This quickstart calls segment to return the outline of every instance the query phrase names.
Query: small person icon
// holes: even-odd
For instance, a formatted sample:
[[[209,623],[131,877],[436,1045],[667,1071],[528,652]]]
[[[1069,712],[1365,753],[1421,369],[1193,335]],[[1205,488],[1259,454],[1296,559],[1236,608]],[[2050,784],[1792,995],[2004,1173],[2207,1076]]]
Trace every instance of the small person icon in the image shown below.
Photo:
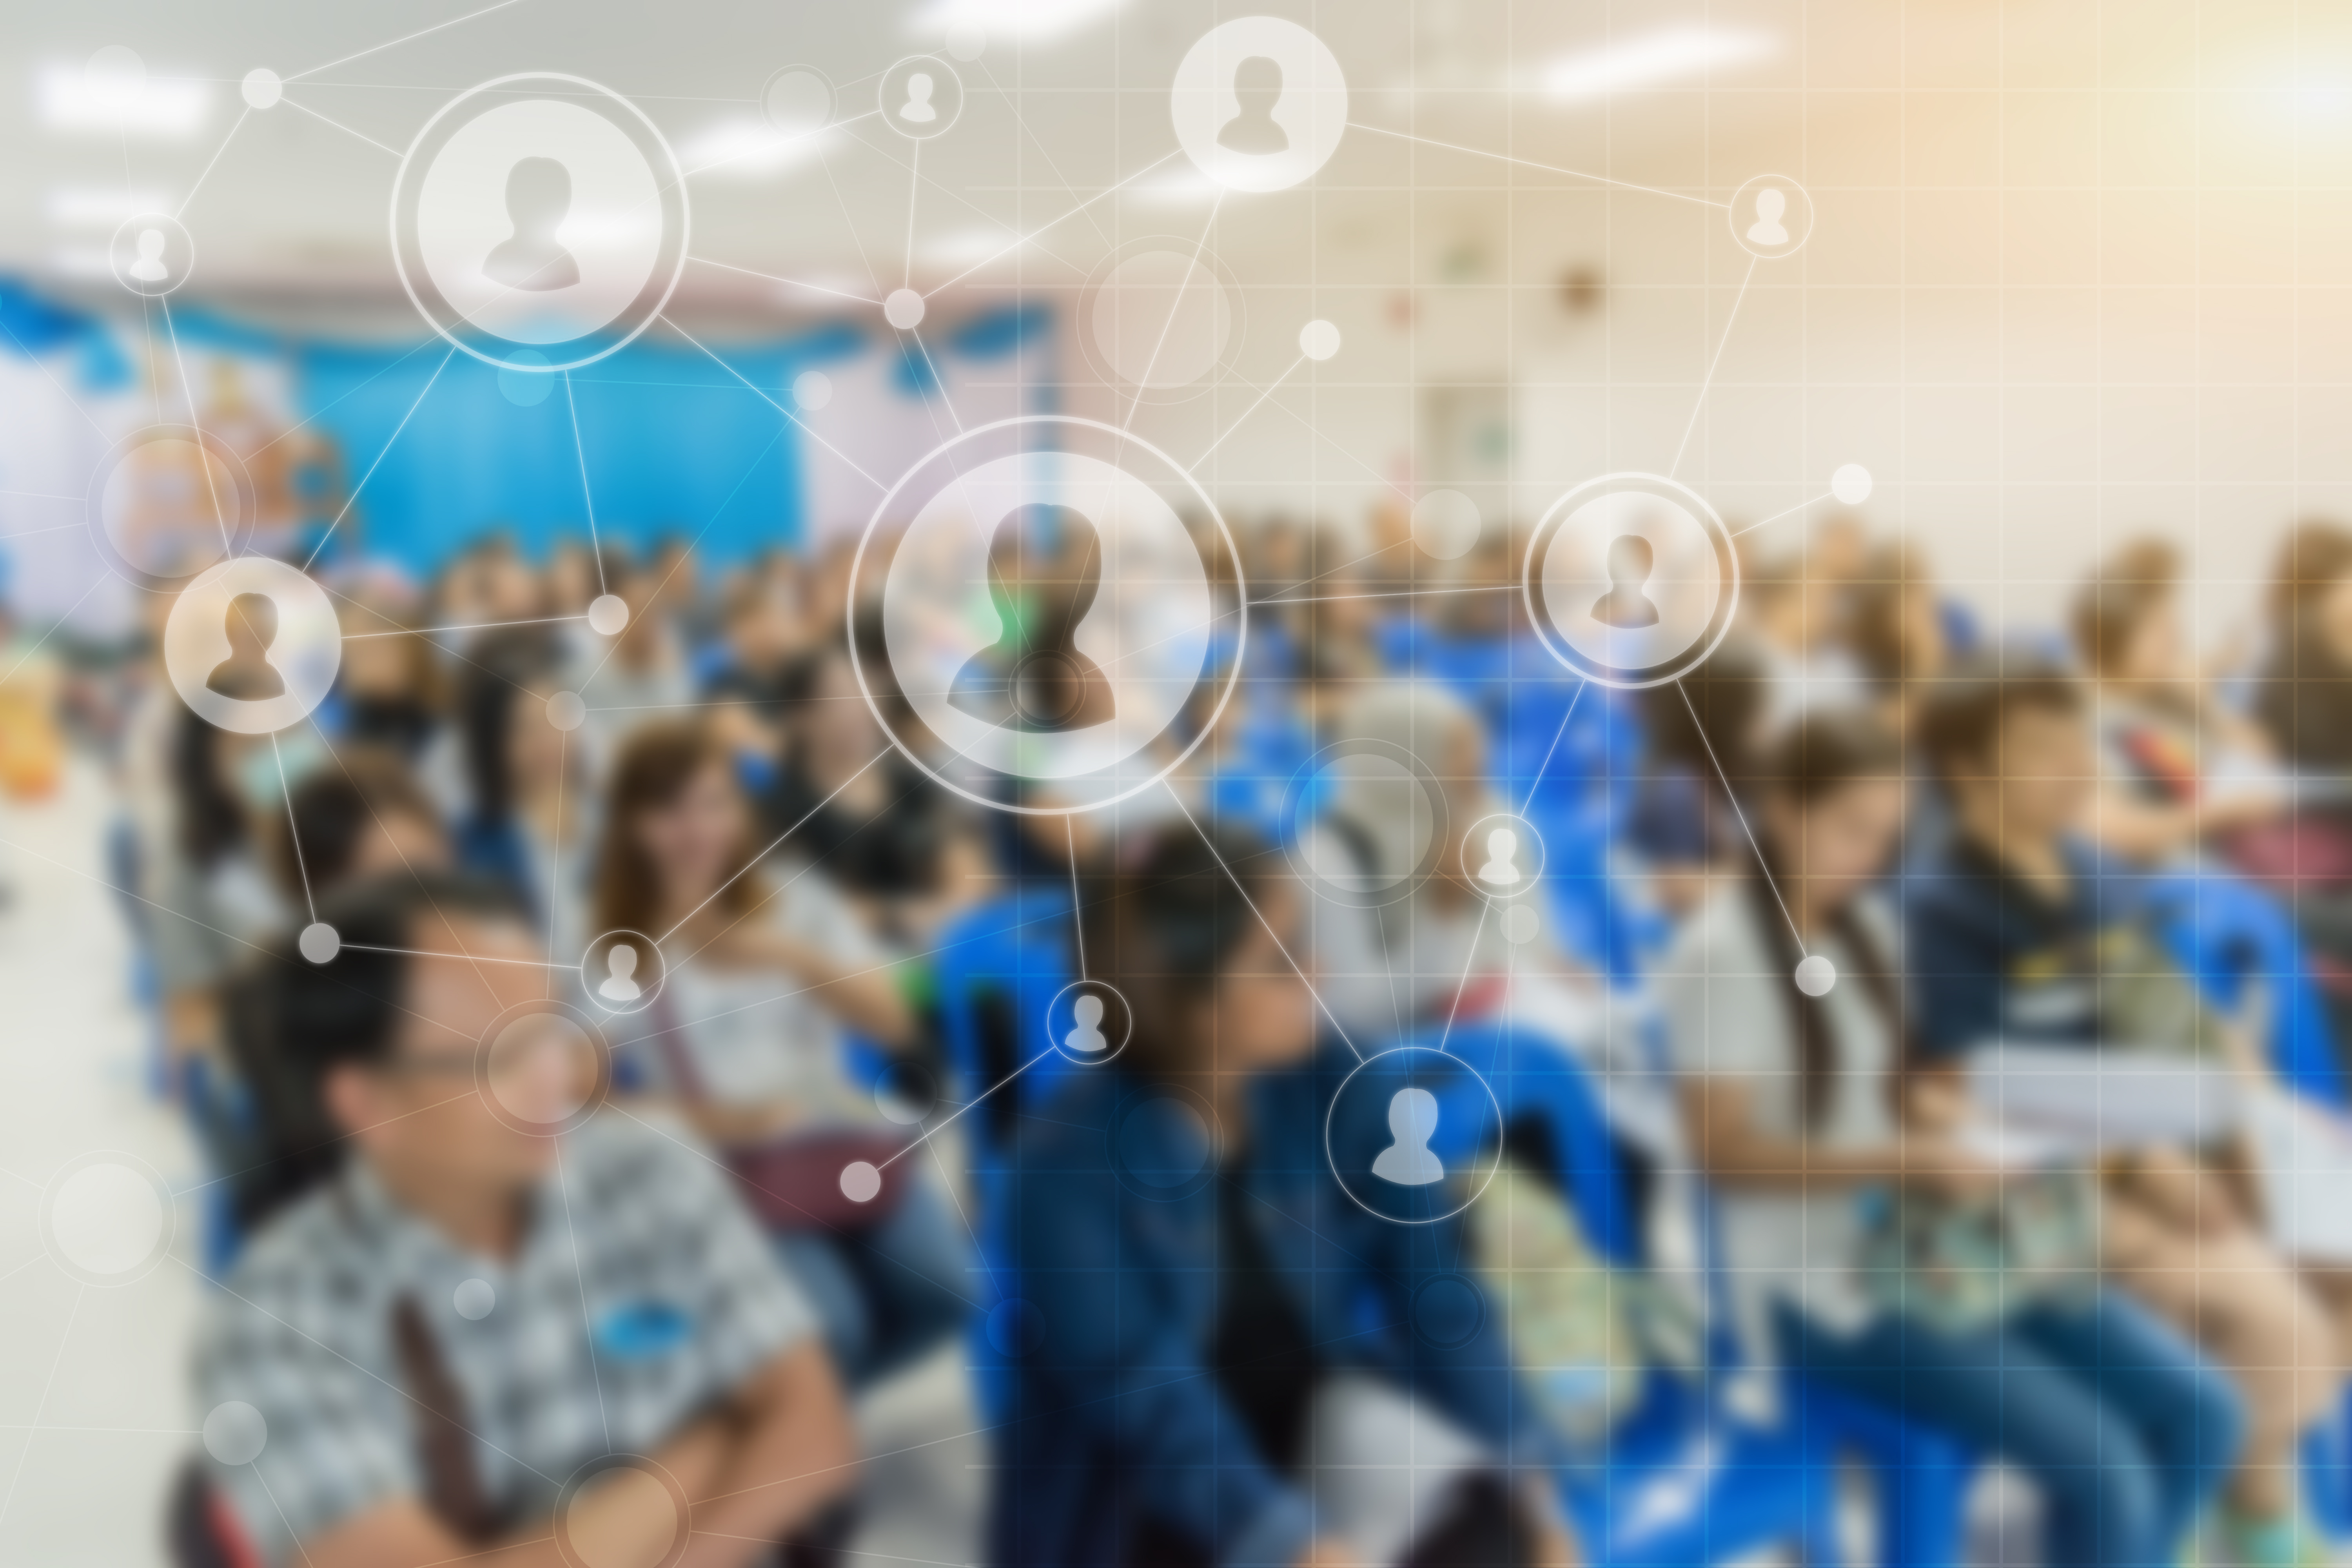
[[[1661,615],[1644,590],[1655,563],[1650,541],[1634,533],[1617,537],[1609,547],[1606,563],[1611,587],[1594,605],[1591,615],[1601,625],[1620,629],[1638,629],[1657,625]]]
[[[1787,195],[1777,187],[1767,185],[1759,190],[1756,196],[1757,219],[1747,230],[1747,238],[1753,244],[1768,247],[1775,247],[1787,245],[1791,237],[1782,221],[1787,206]]]
[[[1445,1172],[1439,1157],[1427,1146],[1439,1123],[1439,1103],[1432,1093],[1420,1088],[1405,1088],[1393,1094],[1388,1110],[1388,1122],[1392,1143],[1373,1159],[1372,1173],[1394,1184],[1408,1186],[1426,1185],[1444,1179]]]
[[[910,123],[928,124],[939,119],[939,110],[930,102],[936,85],[929,72],[919,71],[910,75],[907,81],[908,100],[897,111],[899,118]]]
[[[1251,56],[1238,62],[1233,84],[1239,112],[1218,132],[1217,145],[1230,151],[1255,155],[1269,155],[1289,151],[1289,136],[1272,116],[1285,89],[1281,64],[1269,57]]]
[[[239,700],[260,701],[286,695],[285,677],[268,661],[268,653],[279,627],[277,603],[266,594],[244,593],[231,599],[225,618],[225,629],[230,649],[229,656],[210,672],[205,682],[206,690]]]
[[[1089,994],[1082,994],[1074,1000],[1072,1010],[1076,1026],[1066,1034],[1063,1044],[1070,1051],[1085,1055],[1097,1055],[1108,1048],[1108,1042],[1100,1026],[1105,1014],[1105,1005],[1101,997]]]
[[[1497,827],[1488,833],[1486,840],[1487,861],[1478,872],[1479,879],[1492,887],[1516,887],[1522,879],[1522,875],[1515,863],[1519,846],[1517,831],[1507,827]]]
[[[578,260],[557,238],[557,231],[569,214],[572,203],[572,176],[563,163],[550,157],[533,156],[520,159],[509,170],[504,199],[513,233],[488,253],[481,270],[492,280],[520,290],[546,291],[577,285],[581,277]]]
[[[161,282],[169,279],[169,269],[163,258],[166,238],[163,231],[153,226],[141,229],[137,237],[137,257],[126,268],[129,277],[142,282]]]
[[[633,944],[622,941],[614,944],[607,952],[608,976],[598,986],[599,995],[607,1000],[625,1004],[639,1000],[643,988],[632,978],[639,962],[639,954]]]

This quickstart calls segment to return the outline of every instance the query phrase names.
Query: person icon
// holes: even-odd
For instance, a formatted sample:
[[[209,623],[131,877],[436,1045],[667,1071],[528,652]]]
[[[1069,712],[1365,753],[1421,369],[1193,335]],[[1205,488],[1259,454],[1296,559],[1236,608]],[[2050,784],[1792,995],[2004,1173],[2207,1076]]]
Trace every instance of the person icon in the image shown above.
[[[1654,548],[1646,538],[1637,534],[1623,534],[1613,540],[1608,549],[1606,566],[1611,586],[1591,608],[1591,617],[1601,625],[1619,629],[1637,629],[1656,626],[1661,618],[1659,609],[1644,591],[1654,566]]]
[[[1108,1048],[1108,1042],[1100,1026],[1105,1014],[1105,1005],[1099,995],[1082,994],[1074,1000],[1072,1010],[1076,1026],[1066,1033],[1062,1041],[1066,1050],[1082,1055],[1097,1055]]]
[[[140,230],[137,238],[137,256],[125,268],[131,278],[139,281],[153,283],[165,281],[170,276],[169,268],[163,258],[167,237],[160,228],[147,227]]]
[[[532,156],[520,159],[509,170],[504,196],[512,235],[489,250],[481,271],[493,281],[519,290],[549,291],[576,285],[581,278],[578,260],[558,239],[558,232],[572,206],[572,177],[566,165],[552,157]]]
[[[936,87],[933,77],[928,71],[916,71],[908,77],[907,82],[907,101],[897,110],[898,118],[909,123],[927,124],[933,122],[939,118],[939,110],[930,102]]]
[[[1769,248],[1789,245],[1790,236],[1782,220],[1787,205],[1787,195],[1778,187],[1767,185],[1760,188],[1756,195],[1756,221],[1745,231],[1748,241]]]
[[[1228,151],[1255,155],[1270,155],[1290,151],[1289,135],[1272,116],[1284,90],[1284,74],[1280,63],[1266,56],[1251,56],[1238,62],[1234,79],[1234,90],[1239,112],[1220,130],[1216,143]]]
[[[639,954],[634,945],[625,942],[614,943],[607,952],[608,976],[598,984],[598,995],[608,1001],[625,1004],[638,1001],[642,995],[642,987],[632,978],[639,962]]]
[[[276,602],[267,594],[243,593],[231,599],[224,618],[230,655],[210,672],[205,684],[207,690],[239,701],[260,701],[285,696],[285,679],[267,657],[278,631],[279,617]]]
[[[1391,1099],[1387,1119],[1392,1143],[1374,1157],[1372,1173],[1391,1184],[1406,1186],[1426,1185],[1443,1180],[1446,1173],[1439,1157],[1427,1146],[1439,1123],[1439,1103],[1429,1090],[1416,1087],[1399,1089]]]
[[[996,527],[987,563],[990,595],[1002,628],[995,643],[969,658],[949,689],[950,706],[990,724],[1024,732],[1067,732],[1108,722],[1116,716],[1116,698],[1106,673],[1074,640],[1097,595],[1101,567],[1099,538],[1092,522],[1071,507],[1034,502],[1009,513]]]
[[[1523,878],[1515,861],[1519,847],[1517,832],[1508,827],[1498,827],[1488,832],[1486,839],[1487,862],[1478,871],[1478,880],[1495,887],[1510,887],[1517,885]]]

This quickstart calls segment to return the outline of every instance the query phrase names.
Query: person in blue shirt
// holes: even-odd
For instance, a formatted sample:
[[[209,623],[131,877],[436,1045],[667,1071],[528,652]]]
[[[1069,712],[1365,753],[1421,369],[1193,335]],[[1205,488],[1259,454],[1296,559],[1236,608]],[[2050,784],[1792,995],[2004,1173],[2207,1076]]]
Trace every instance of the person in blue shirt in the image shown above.
[[[1352,1568],[1369,1558],[1344,1519],[1318,1517],[1307,1434],[1345,1373],[1370,1380],[1442,1417],[1487,1455],[1423,1510],[1402,1560],[1428,1568],[1473,1563],[1563,1568],[1576,1558],[1551,1500],[1548,1442],[1535,1428],[1492,1310],[1468,1339],[1414,1332],[1416,1288],[1456,1267],[1464,1244],[1458,1225],[1394,1226],[1353,1205],[1333,1179],[1321,1145],[1331,1093],[1355,1059],[1317,1055],[1317,1001],[1286,955],[1299,952],[1300,890],[1265,869],[1270,852],[1223,835],[1213,844],[1181,824],[1141,846],[1084,902],[1087,975],[1115,984],[1133,1011],[1132,1037],[1106,1063],[1080,1065],[1020,1127],[996,1225],[1024,1332],[1009,1337],[1010,1386],[995,1460],[990,1560],[1004,1568]]]
[[[2063,671],[2011,661],[1966,670],[1936,692],[1920,717],[1919,742],[1951,807],[1949,829],[1922,847],[1902,877],[1907,958],[1916,1000],[1918,1044],[1927,1061],[1955,1068],[1973,1049],[1995,1044],[2123,1050],[2144,1046],[2150,985],[2171,984],[2181,1014],[2198,1007],[2185,977],[2170,976],[2139,876],[2097,851],[2081,830],[2099,778],[2083,691]],[[2247,1437],[2216,1521],[2228,1559],[2263,1568],[2321,1560],[2297,1507],[2295,1451],[2302,1431],[2334,1405],[2345,1363],[2328,1311],[2198,1150],[2147,1146],[2105,1162],[2101,1261],[2108,1276],[2189,1335],[2232,1373],[2247,1406]]]

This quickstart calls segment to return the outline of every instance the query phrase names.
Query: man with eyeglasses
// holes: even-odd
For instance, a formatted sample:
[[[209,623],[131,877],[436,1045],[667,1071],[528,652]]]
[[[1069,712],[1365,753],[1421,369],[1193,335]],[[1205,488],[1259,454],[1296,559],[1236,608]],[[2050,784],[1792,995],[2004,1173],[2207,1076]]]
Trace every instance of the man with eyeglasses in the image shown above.
[[[767,1561],[846,1491],[855,1476],[854,1433],[812,1317],[719,1170],[697,1148],[619,1108],[597,1108],[604,1065],[590,1034],[552,998],[556,974],[504,896],[457,879],[401,875],[353,888],[319,917],[340,933],[340,952],[316,966],[286,950],[269,955],[256,981],[247,1061],[263,1064],[268,1081],[256,1085],[273,1115],[311,1124],[336,1158],[312,1185],[260,1229],[207,1307],[196,1362],[200,1409],[248,1405],[259,1415],[260,1450],[247,1463],[236,1445],[211,1444],[223,1525],[268,1563],[306,1563],[310,1568],[405,1568],[463,1558],[504,1568],[583,1563],[710,1568]],[[231,1410],[224,1429],[257,1430],[249,1412]]]

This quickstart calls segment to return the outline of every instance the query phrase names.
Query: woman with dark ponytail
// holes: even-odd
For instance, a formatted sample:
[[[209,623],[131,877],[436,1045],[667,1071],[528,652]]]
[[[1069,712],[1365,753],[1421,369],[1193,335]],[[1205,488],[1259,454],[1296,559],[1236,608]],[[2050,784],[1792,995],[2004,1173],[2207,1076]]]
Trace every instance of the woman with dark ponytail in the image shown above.
[[[1899,1414],[2025,1470],[2043,1493],[2044,1561],[2095,1568],[2169,1563],[2233,1459],[2243,1419],[2227,1379],[2153,1316],[2096,1283],[2082,1294],[2036,1300],[1968,1321],[1886,1300],[1866,1286],[1862,1264],[1867,1208],[1880,1190],[1904,1187],[1954,1203],[1996,1202],[2005,1178],[1944,1120],[1927,1125],[1925,1081],[1902,1093],[1910,1056],[1895,921],[1873,889],[1900,835],[1906,795],[1901,742],[1867,714],[1829,710],[1804,719],[1768,753],[1747,803],[1766,868],[1719,890],[1683,933],[1658,976],[1692,1148],[1719,1195],[1733,1289],[1749,1340],[1803,1377]]]
[[[1124,853],[1109,883],[1087,890],[1083,928],[1089,977],[1111,983],[1132,1006],[1133,1035],[1112,1060],[1078,1067],[1020,1130],[999,1222],[1009,1262],[988,1334],[1012,1365],[995,1466],[990,1560],[1001,1568],[1567,1568],[1574,1554],[1549,1500],[1550,1481],[1493,1310],[1434,1339],[1412,1328],[1420,1288],[1460,1267],[1459,1225],[1392,1226],[1357,1207],[1332,1180],[1321,1141],[1330,1094],[1355,1058],[1317,1054],[1318,1004],[1290,958],[1302,952],[1303,892],[1280,874],[1281,853],[1223,832],[1213,843],[1183,824]],[[1366,1430],[1372,1407],[1428,1412],[1477,1456],[1425,1498],[1383,1480],[1405,1526],[1376,1548],[1362,1512],[1328,1495],[1316,1466],[1349,1468],[1334,1447],[1337,1429]]]

